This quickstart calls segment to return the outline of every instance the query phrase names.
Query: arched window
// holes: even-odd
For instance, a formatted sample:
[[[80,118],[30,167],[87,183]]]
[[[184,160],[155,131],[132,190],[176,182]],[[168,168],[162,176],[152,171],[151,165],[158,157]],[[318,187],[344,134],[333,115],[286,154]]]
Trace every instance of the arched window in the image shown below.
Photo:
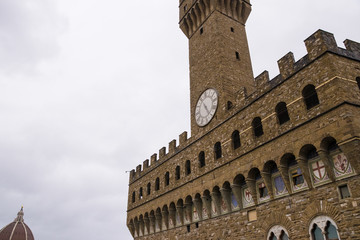
[[[359,89],[360,89],[360,77],[356,77],[356,81]]]
[[[150,195],[151,191],[151,185],[150,181],[147,185],[147,195]]]
[[[241,145],[240,139],[240,135],[238,130],[235,130],[232,134],[232,141],[233,149],[236,149],[240,147]]]
[[[165,177],[165,186],[168,186],[170,182],[169,172],[166,172]]]
[[[160,187],[160,179],[158,178],[156,178],[155,185],[155,191],[158,191]]]
[[[199,160],[199,167],[201,168],[205,166],[205,155],[204,151],[201,151],[199,154],[198,158]]]
[[[259,137],[264,134],[263,129],[261,119],[260,117],[255,117],[257,118],[254,118],[252,122],[252,126],[254,134],[257,137]]]
[[[216,142],[214,146],[214,151],[215,159],[218,159],[222,157],[221,143],[220,142]]]
[[[190,160],[187,160],[185,164],[185,171],[186,175],[189,175],[191,172],[191,167]]]
[[[136,202],[135,201],[135,190],[132,194],[132,203]]]
[[[269,230],[267,239],[270,240],[289,240],[288,232],[287,232],[285,228],[279,225],[275,225],[277,226],[274,226]]]
[[[275,109],[279,123],[280,125],[290,120],[286,104],[287,103],[281,102],[279,103],[278,103]]]
[[[179,180],[180,178],[180,166],[177,166],[175,170],[175,180]]]
[[[140,187],[139,192],[139,199],[142,199],[143,197],[143,189],[144,188]]]
[[[308,110],[319,104],[319,101],[318,96],[316,91],[315,86],[310,84],[310,85],[305,86],[303,90],[302,91],[302,95],[304,99],[306,106]]]
[[[311,240],[340,240],[338,230],[335,222],[330,218],[326,216],[319,216],[315,218],[314,218],[311,223],[309,227],[309,231],[311,238]]]

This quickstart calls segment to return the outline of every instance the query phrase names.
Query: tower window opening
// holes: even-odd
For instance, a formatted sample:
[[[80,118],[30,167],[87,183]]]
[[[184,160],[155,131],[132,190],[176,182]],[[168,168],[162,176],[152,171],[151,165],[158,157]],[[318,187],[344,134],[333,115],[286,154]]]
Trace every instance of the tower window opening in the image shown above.
[[[147,195],[150,195],[151,191],[151,185],[150,181],[147,185]]]
[[[262,125],[261,118],[259,117],[255,117],[252,123],[252,125],[254,133],[255,136],[258,137],[262,136],[264,134]]]
[[[230,101],[228,101],[227,104],[227,110],[229,110],[233,107],[233,103]]]
[[[202,26],[200,29],[200,35],[203,34],[204,31]]]
[[[359,89],[360,89],[360,77],[356,77],[356,81]]]
[[[233,148],[234,150],[240,147],[241,145],[240,139],[240,135],[238,130],[235,130],[232,134],[232,140]]]
[[[199,229],[199,223],[197,221],[195,225],[197,229],[198,227]]]
[[[201,151],[199,154],[199,167],[201,168],[205,166],[205,155],[204,151]]]
[[[342,199],[349,198],[350,196],[350,192],[347,185],[341,185],[343,186],[339,186],[339,190],[341,198]]]
[[[158,191],[160,187],[160,179],[158,178],[156,178],[155,185],[155,191]]]
[[[232,27],[230,28],[231,32],[234,32],[234,28]]]
[[[187,3],[184,7],[184,12],[186,12],[188,8],[187,5]]]
[[[219,142],[218,142],[214,145],[214,149],[215,159],[218,159],[222,157],[221,143]]]
[[[309,85],[305,86],[302,92],[303,97],[307,108],[308,110],[319,104],[319,101],[317,93],[314,85]]]
[[[240,60],[240,57],[239,52],[235,52],[236,58],[238,60]]]
[[[132,203],[136,202],[135,201],[135,192],[133,192],[132,195]]]
[[[170,182],[169,172],[166,172],[165,177],[165,185],[168,186]]]
[[[290,120],[286,104],[287,103],[281,102],[278,104],[277,105],[275,109],[278,119],[280,125],[281,125],[286,122]]]
[[[190,160],[187,160],[185,164],[185,167],[186,175],[189,175],[191,172],[191,167]]]
[[[142,199],[143,197],[143,188],[141,187],[139,191],[139,199]]]
[[[187,231],[189,234],[190,230],[190,225],[187,225]]]
[[[180,178],[180,166],[177,166],[175,170],[175,180],[179,180]]]

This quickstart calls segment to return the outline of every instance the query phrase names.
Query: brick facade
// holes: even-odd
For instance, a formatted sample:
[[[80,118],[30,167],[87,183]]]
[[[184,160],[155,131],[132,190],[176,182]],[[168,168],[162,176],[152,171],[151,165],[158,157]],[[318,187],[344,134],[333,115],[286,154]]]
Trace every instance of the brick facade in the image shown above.
[[[174,140],[169,143],[168,150],[164,147],[130,173],[127,222],[128,228],[135,239],[276,239],[286,239],[285,234],[291,239],[315,239],[311,232],[322,231],[325,235],[334,226],[339,239],[360,239],[360,53],[360,43],[345,39],[345,49],[338,47],[332,34],[320,29],[304,41],[308,54],[296,62],[291,51],[278,61],[280,74],[271,80],[266,71],[254,78],[252,71],[245,30],[245,23],[252,6],[245,0],[194,0],[182,0],[180,4],[180,27],[189,39],[190,60],[191,138],[185,132],[179,136],[179,144]],[[200,127],[196,124],[194,112],[200,95],[208,88],[214,88],[218,93],[219,102],[215,115],[206,126]]]

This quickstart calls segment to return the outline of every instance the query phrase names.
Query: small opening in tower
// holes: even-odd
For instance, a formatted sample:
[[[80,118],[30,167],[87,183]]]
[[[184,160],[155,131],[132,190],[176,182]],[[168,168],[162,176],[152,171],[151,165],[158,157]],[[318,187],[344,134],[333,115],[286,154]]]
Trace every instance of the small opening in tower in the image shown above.
[[[204,31],[202,26],[200,29],[200,35],[203,34],[203,30]]]
[[[190,225],[187,225],[187,231],[189,234],[190,230]]]
[[[229,110],[233,107],[233,103],[230,101],[228,101],[227,104],[227,110]]]
[[[198,222],[195,224],[196,228],[199,228],[199,223]]]
[[[232,27],[230,28],[231,32],[234,32],[234,28]]]
[[[187,11],[187,3],[184,7],[184,11]]]
[[[238,60],[240,60],[240,57],[238,52],[235,52],[236,58]]]

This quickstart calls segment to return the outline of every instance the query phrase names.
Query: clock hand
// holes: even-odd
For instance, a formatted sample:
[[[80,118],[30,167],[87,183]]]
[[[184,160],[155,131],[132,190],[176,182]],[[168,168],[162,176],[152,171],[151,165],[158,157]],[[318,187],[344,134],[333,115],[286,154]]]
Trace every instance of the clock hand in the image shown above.
[[[210,112],[207,107],[205,103],[204,104],[205,109],[209,115]]]

